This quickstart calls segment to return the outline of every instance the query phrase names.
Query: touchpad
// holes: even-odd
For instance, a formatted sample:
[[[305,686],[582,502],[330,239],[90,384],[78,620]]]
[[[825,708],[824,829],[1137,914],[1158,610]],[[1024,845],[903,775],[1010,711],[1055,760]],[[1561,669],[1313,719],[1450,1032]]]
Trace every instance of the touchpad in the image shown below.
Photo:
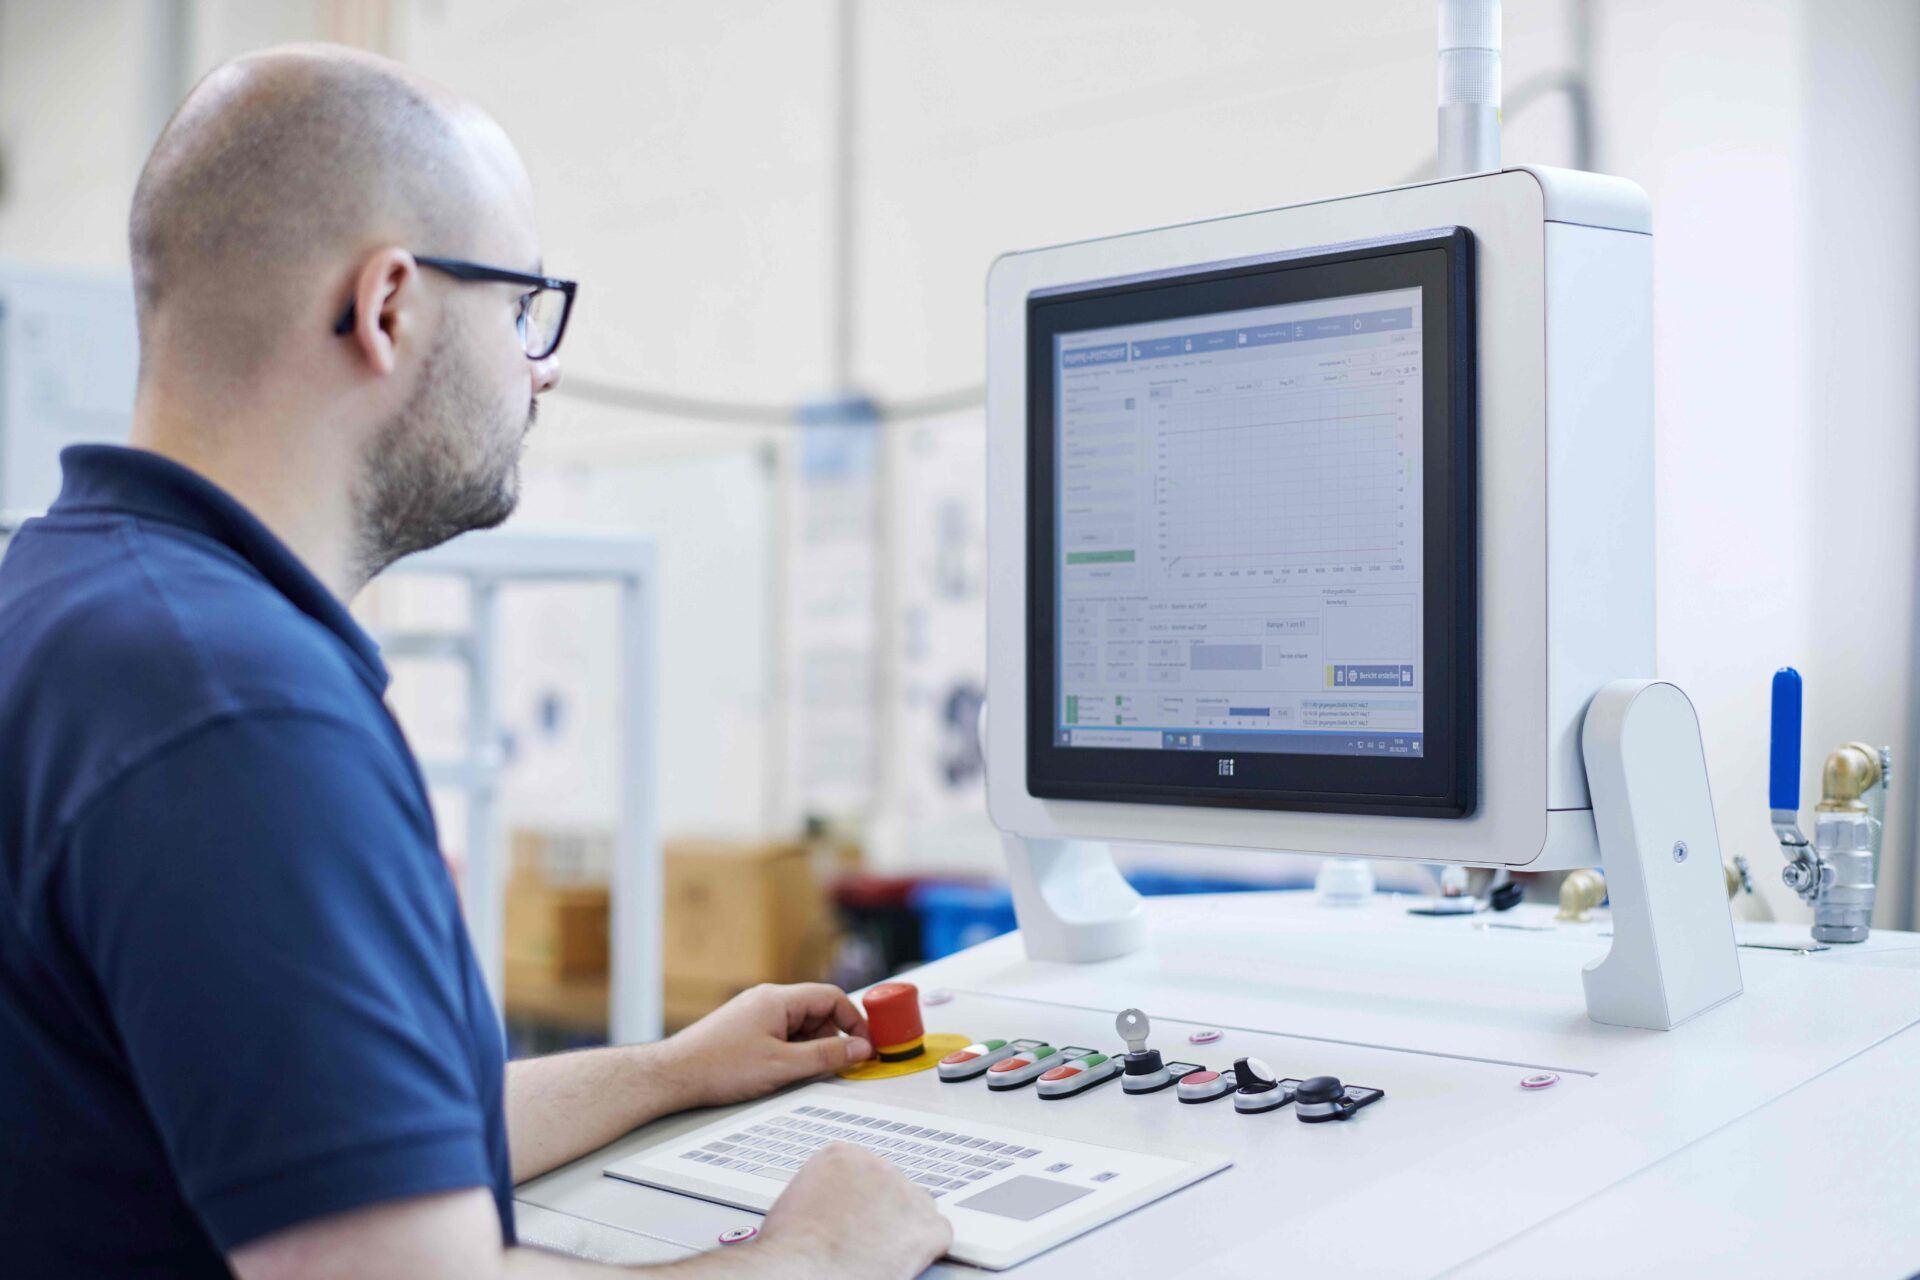
[[[1011,1178],[967,1199],[956,1202],[957,1206],[1021,1221],[1032,1220],[1050,1211],[1090,1194],[1093,1189],[1048,1179],[1024,1175]]]

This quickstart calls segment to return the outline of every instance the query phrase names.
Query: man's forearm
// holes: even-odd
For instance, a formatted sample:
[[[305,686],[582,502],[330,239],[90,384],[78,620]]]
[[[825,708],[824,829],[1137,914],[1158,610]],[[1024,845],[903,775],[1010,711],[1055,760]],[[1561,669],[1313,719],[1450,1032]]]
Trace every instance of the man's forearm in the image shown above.
[[[514,1182],[519,1183],[581,1156],[650,1121],[697,1104],[691,1088],[695,1074],[673,1060],[673,1053],[664,1043],[595,1049],[511,1062],[507,1068],[505,1110]]]

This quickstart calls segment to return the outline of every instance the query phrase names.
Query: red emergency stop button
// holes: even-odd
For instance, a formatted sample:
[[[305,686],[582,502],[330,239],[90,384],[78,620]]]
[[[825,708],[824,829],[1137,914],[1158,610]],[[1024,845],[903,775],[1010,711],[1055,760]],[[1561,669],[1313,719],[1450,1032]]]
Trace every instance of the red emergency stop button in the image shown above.
[[[909,982],[883,982],[870,988],[862,999],[876,1056],[883,1062],[906,1061],[918,1056],[924,1051],[924,1032],[917,988]]]

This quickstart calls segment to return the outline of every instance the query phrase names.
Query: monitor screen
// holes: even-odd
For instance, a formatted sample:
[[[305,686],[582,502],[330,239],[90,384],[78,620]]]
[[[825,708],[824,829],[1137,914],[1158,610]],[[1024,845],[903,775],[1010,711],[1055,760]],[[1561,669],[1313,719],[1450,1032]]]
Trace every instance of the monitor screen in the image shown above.
[[[1037,298],[1031,303],[1032,519],[1036,589],[1030,624],[1030,676],[1046,690],[1030,711],[1030,780],[1037,794],[1429,813],[1470,809],[1473,708],[1471,279],[1465,231],[1380,246],[1240,265]]]

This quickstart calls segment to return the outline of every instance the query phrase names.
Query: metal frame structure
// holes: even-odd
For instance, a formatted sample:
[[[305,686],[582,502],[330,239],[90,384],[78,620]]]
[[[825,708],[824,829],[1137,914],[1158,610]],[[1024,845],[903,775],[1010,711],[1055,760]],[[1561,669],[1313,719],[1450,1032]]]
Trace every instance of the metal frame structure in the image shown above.
[[[657,553],[652,539],[631,536],[489,531],[470,534],[396,563],[389,574],[463,578],[469,586],[469,629],[459,634],[404,632],[382,634],[382,645],[391,655],[456,658],[466,666],[469,705],[467,758],[424,764],[429,781],[465,792],[469,815],[464,907],[475,952],[497,1004],[502,999],[503,931],[506,871],[497,794],[502,762],[496,686],[502,586],[515,583],[612,582],[620,589],[618,710],[621,742],[618,764],[620,809],[614,844],[610,916],[611,965],[609,999],[610,1037],[615,1044],[658,1039],[663,1024],[663,964],[661,948],[662,858],[656,804],[658,609]]]

